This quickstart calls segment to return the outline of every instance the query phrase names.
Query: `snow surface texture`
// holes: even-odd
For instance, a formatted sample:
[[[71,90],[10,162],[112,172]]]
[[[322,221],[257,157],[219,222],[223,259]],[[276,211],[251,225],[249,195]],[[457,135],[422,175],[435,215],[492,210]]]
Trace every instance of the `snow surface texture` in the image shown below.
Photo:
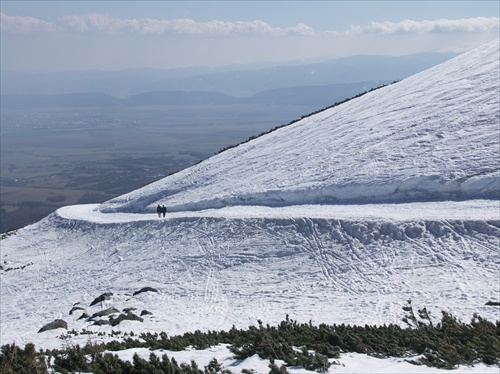
[[[373,203],[377,201],[394,202],[436,199],[500,198],[499,147],[499,58],[498,41],[480,48],[397,83],[375,91],[224,152],[176,174],[103,204],[99,209],[103,212],[135,212],[154,211],[158,201],[167,205],[171,211],[217,208],[230,205],[254,205],[281,206],[303,204]]]
[[[188,169],[100,205],[69,206],[1,241],[1,344],[34,342],[37,348],[59,347],[65,343],[59,338],[64,329],[36,333],[44,325],[60,317],[68,323],[68,330],[103,332],[119,331],[180,333],[256,325],[258,319],[273,325],[284,319],[286,314],[298,322],[366,324],[402,323],[403,307],[410,298],[416,308],[426,307],[437,320],[444,309],[468,323],[474,312],[489,320],[500,320],[499,308],[484,305],[487,301],[500,301],[499,98],[499,44],[498,40],[422,73],[313,116],[222,153]],[[98,326],[79,318],[84,311],[90,315],[111,306],[121,310],[131,307],[152,312],[141,321],[124,321],[118,327]],[[330,372],[368,372],[377,366],[370,360],[351,360],[346,357],[346,370],[332,367]],[[158,203],[168,205],[167,218],[158,218],[154,209]],[[110,299],[90,307],[90,303],[105,291],[113,293]],[[482,365],[466,370],[481,372],[499,370]],[[379,370],[390,372],[398,360],[394,360]],[[133,295],[144,286],[159,290]],[[74,343],[86,344],[87,336],[74,337]],[[241,365],[261,365],[255,357]],[[219,348],[220,354],[227,359],[227,350]],[[393,372],[408,370],[396,365]],[[73,306],[83,308],[70,315]]]

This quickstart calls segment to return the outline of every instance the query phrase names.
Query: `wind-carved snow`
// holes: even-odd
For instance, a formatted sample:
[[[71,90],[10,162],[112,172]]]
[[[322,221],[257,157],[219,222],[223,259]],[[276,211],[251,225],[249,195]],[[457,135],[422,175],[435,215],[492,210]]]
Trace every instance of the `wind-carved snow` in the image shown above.
[[[498,136],[500,115],[499,99],[499,58],[498,43],[494,42],[397,83],[375,91],[224,152],[188,169],[103,204],[99,209],[103,212],[136,212],[153,211],[158,201],[165,204],[173,211],[207,209],[235,205],[281,206],[303,204],[326,204],[419,201],[455,199],[500,198],[500,185]]]
[[[0,331],[2,344],[34,342],[38,348],[62,346],[61,329],[37,334],[40,327],[60,317],[68,323],[68,330],[102,332],[119,331],[180,333],[246,327],[260,320],[273,325],[288,316],[301,322],[367,324],[402,323],[403,307],[409,298],[417,308],[426,307],[437,320],[444,309],[467,323],[475,312],[488,320],[500,320],[498,308],[485,305],[488,301],[500,301],[499,90],[499,42],[493,42],[422,73],[313,116],[219,154],[195,166],[100,205],[69,206],[1,241],[2,278]],[[90,315],[111,305],[119,310],[131,307],[152,312],[142,322],[125,321],[117,327],[98,326],[69,312],[75,304]],[[114,295],[99,305],[89,306],[92,300],[107,291]],[[157,217],[154,207],[163,203],[170,209],[165,218]],[[134,294],[143,287],[153,287],[159,292]],[[87,334],[73,338],[75,343],[86,344]],[[112,339],[95,335],[91,339]]]

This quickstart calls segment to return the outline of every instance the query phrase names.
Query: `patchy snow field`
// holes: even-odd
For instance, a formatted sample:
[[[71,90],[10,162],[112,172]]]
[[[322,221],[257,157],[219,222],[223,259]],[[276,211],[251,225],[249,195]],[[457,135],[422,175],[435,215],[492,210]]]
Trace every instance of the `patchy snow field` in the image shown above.
[[[166,332],[171,335],[198,330],[217,330],[256,325],[258,319],[272,325],[285,319],[286,313],[297,322],[367,324],[402,323],[403,307],[410,298],[416,308],[426,307],[437,320],[444,309],[468,323],[474,312],[489,320],[500,320],[500,308],[484,305],[489,301],[500,301],[499,44],[498,40],[422,73],[310,117],[222,153],[188,169],[100,205],[69,206],[1,241],[1,344],[34,342],[37,348],[63,347],[62,329],[37,333],[42,326],[56,319],[65,319],[69,330],[101,332]],[[382,360],[352,353],[341,355],[340,364],[330,367],[330,373],[435,373],[439,370],[413,366],[400,359]],[[201,368],[215,356],[225,367],[238,373],[245,368],[268,373],[268,363],[255,357],[237,363],[224,345],[205,351],[167,352],[181,362],[195,359]],[[83,312],[91,314],[109,307],[148,310],[143,322],[125,320],[118,327],[98,326],[79,318]],[[457,372],[498,373],[498,367],[479,366],[459,368]],[[93,299],[106,292],[114,294],[109,299],[90,307]],[[170,208],[165,219],[156,216],[157,203]],[[86,344],[87,336],[74,337],[71,343]],[[144,287],[154,287],[158,292],[134,293]],[[91,340],[108,340],[112,338],[92,335]],[[131,358],[132,352],[123,351],[119,355]],[[307,371],[289,368],[290,372],[299,373]],[[73,307],[82,308],[70,314]]]
[[[404,359],[398,358],[381,359],[362,354],[354,353],[347,353],[341,355],[340,359],[333,360],[333,364],[330,368],[329,373],[350,374],[421,374],[450,373],[450,370],[445,370],[422,366],[417,366],[404,361]],[[269,361],[261,359],[256,355],[245,360],[241,361],[235,361],[232,354],[225,346],[222,345],[203,351],[190,350],[181,352],[165,351],[155,351],[154,353],[159,357],[166,353],[169,358],[173,357],[179,362],[185,362],[190,363],[192,359],[199,363],[200,368],[206,366],[215,357],[224,367],[234,373],[240,373],[243,369],[253,370],[257,373],[269,373]],[[463,366],[451,371],[454,374],[476,373],[487,374],[498,374],[498,367],[489,366],[482,364],[478,364],[471,367]],[[150,351],[146,349],[132,349],[120,352],[120,358],[132,362],[132,358],[135,352],[143,359],[149,359]],[[299,368],[287,368],[287,372],[295,374],[310,374],[315,372]],[[284,362],[276,359],[275,364],[281,366]],[[407,359],[415,359],[418,357],[410,357]]]

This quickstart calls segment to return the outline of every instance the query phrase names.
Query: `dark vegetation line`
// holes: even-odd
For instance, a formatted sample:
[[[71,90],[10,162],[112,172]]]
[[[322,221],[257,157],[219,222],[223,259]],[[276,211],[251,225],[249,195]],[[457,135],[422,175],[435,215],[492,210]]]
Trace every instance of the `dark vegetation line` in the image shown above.
[[[69,344],[65,350],[48,350],[36,352],[34,345],[30,343],[23,349],[14,344],[2,346],[0,357],[0,371],[5,374],[42,373],[54,372],[65,373],[74,372],[111,373],[179,373],[207,374],[216,373],[226,374],[232,373],[214,358],[202,371],[194,360],[189,363],[179,363],[165,354],[160,358],[151,352],[148,361],[134,354],[132,362],[121,360],[117,355],[110,352],[133,348],[146,348],[153,350],[183,351],[189,347],[201,350],[221,344],[227,344],[235,359],[242,360],[257,354],[260,358],[269,360],[269,374],[287,373],[287,367],[298,367],[325,373],[331,365],[340,365],[340,353],[355,352],[379,358],[399,357],[412,364],[452,370],[459,365],[472,365],[480,363],[488,365],[500,365],[500,322],[492,323],[475,314],[469,324],[463,323],[443,310],[441,321],[434,325],[426,308],[415,310],[408,299],[403,320],[408,325],[404,328],[394,324],[378,326],[325,325],[315,326],[311,323],[298,323],[288,317],[277,326],[264,325],[259,319],[258,326],[251,326],[245,330],[237,329],[233,326],[229,331],[210,331],[203,333],[198,330],[193,333],[170,337],[165,333],[143,333],[137,336],[132,331],[125,340],[98,344],[89,342],[83,348]],[[73,331],[62,337],[68,342],[77,332]],[[281,360],[286,363],[279,368],[274,360]],[[122,334],[114,331],[111,336]],[[254,371],[242,370],[247,374]],[[83,334],[93,334],[84,330]]]

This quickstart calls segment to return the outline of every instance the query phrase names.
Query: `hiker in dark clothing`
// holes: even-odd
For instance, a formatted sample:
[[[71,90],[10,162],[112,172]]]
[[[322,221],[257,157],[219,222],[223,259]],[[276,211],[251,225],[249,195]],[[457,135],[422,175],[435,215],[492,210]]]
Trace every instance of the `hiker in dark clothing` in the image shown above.
[[[162,206],[161,211],[163,215],[163,217],[165,217],[167,210],[168,209],[164,206]]]
[[[156,210],[159,217],[161,217],[162,209],[162,208],[159,204],[157,207],[157,210]]]

